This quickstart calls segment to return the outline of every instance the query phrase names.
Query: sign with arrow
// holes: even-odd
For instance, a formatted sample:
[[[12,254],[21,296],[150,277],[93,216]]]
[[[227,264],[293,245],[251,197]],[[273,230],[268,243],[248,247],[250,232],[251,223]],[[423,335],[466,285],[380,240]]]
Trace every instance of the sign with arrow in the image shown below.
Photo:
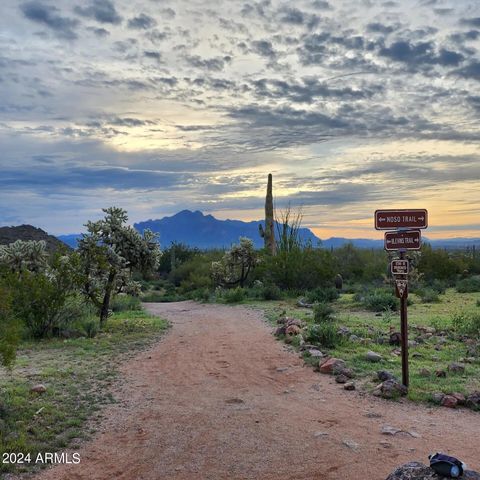
[[[426,209],[390,209],[385,210],[375,210],[375,229],[380,230],[401,229],[424,229],[428,227],[428,213]]]
[[[419,230],[411,230],[407,231],[401,231],[387,232],[385,233],[384,246],[385,250],[389,251],[396,250],[419,250],[421,247],[421,235]]]
[[[402,299],[403,298],[407,298],[408,296],[408,281],[404,279],[400,280],[401,279],[395,279],[396,289],[397,296]]]

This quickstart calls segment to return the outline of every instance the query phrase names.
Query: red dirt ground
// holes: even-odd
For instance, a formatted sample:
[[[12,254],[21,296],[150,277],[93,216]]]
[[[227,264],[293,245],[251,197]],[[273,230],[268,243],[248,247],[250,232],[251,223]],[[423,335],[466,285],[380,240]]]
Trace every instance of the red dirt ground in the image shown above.
[[[124,384],[116,396],[120,402],[108,408],[102,428],[94,438],[80,449],[81,461],[80,465],[60,465],[38,475],[36,480],[154,480],[233,479],[290,480],[311,479],[334,480],[382,480],[397,466],[408,461],[418,460],[426,463],[429,452],[440,451],[458,456],[473,469],[480,469],[480,414],[465,410],[452,410],[383,400],[356,392],[347,392],[330,377],[315,372],[273,337],[260,312],[247,308],[181,302],[173,304],[148,304],[148,310],[171,321],[172,328],[161,341],[123,365]],[[402,432],[393,436],[380,433],[385,424],[417,434],[418,438]]]

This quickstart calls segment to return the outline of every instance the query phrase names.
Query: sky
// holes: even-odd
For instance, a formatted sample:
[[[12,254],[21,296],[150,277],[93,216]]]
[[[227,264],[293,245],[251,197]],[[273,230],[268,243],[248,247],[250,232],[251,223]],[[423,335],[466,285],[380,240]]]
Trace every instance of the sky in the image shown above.
[[[428,208],[430,228],[424,233],[431,238],[480,236],[480,2],[476,0],[311,0],[285,1],[209,0],[1,0],[0,11],[0,225],[33,224],[54,234],[77,233],[87,221],[101,218],[101,209],[114,205],[127,209],[131,223],[173,214],[183,209],[200,210],[222,219],[262,219],[267,175],[272,172],[276,208],[280,210],[289,205],[303,214],[303,223],[321,237],[382,238],[372,225],[376,208]]]

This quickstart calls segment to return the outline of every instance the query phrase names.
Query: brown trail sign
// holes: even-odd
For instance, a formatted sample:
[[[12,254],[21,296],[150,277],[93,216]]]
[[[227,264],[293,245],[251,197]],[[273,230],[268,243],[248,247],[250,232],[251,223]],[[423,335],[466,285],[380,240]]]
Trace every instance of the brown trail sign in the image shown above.
[[[414,229],[425,229],[428,225],[428,212],[424,209],[394,209],[390,210],[375,210],[375,229],[380,230],[388,230],[401,228]]]
[[[374,216],[376,230],[395,230],[385,233],[384,246],[385,250],[390,251],[398,251],[401,258],[391,261],[391,271],[395,279],[395,293],[400,300],[402,367],[402,382],[407,388],[409,384],[408,343],[408,327],[407,308],[409,261],[405,257],[406,250],[419,250],[421,247],[421,234],[419,229],[427,228],[428,224],[428,213],[426,209],[388,209],[384,210],[376,210]]]
[[[384,244],[385,250],[389,251],[396,250],[419,250],[421,247],[421,234],[419,230],[412,230],[408,231],[402,231],[386,232],[385,235]]]

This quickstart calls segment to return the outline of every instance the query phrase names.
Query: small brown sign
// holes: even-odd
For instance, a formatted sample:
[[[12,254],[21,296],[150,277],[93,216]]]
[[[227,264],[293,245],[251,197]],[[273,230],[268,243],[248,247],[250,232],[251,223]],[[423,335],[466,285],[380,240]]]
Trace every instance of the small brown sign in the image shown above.
[[[397,297],[402,298],[407,298],[408,296],[408,284],[407,280],[401,280],[397,279],[395,280],[396,288],[396,293]]]
[[[421,236],[420,231],[416,230],[409,230],[411,231],[385,232],[384,246],[385,250],[389,251],[398,250],[419,250],[421,247]]]
[[[390,210],[375,210],[375,228],[378,230],[388,230],[400,228],[413,229],[424,229],[428,227],[428,213],[426,209],[394,209]]]
[[[409,261],[407,260],[393,260],[391,263],[391,273],[394,275],[408,275],[409,271]]]

